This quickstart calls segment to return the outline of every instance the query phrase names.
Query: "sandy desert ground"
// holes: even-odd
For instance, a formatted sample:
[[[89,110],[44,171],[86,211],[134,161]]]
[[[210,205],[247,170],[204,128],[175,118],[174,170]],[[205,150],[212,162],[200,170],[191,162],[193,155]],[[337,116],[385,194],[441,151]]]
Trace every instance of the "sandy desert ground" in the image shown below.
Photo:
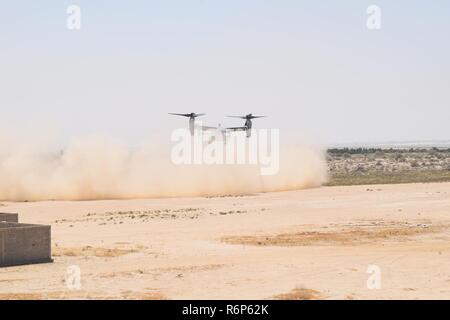
[[[226,197],[95,201],[1,202],[1,212],[19,212],[21,222],[51,224],[54,263],[0,268],[0,299],[80,298],[131,299],[273,299],[307,298],[320,299],[450,299],[450,183],[430,183],[362,186],[324,187],[306,190]],[[81,290],[68,290],[66,285],[67,267],[78,264],[81,271]],[[377,265],[381,272],[381,289],[367,289],[368,265]]]

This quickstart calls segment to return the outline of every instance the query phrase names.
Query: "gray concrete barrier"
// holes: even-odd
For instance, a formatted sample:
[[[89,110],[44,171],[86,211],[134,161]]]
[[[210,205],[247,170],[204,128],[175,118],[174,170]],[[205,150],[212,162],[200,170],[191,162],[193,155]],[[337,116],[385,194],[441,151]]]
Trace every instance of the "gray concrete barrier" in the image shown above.
[[[7,222],[0,222],[0,267],[37,263],[43,263],[52,262],[51,253],[51,227],[46,225],[38,225]]]
[[[1,213],[0,211],[0,222],[13,222],[18,223],[18,213]]]

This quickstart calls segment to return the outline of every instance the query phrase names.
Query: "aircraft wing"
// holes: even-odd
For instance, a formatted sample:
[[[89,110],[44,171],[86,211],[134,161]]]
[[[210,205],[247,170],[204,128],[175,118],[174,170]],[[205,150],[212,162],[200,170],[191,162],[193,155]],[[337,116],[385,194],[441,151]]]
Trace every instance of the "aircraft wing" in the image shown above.
[[[226,129],[226,130],[233,131],[246,131],[247,129],[247,127],[229,127],[227,128]]]
[[[208,130],[216,130],[219,128],[215,127],[205,126],[200,126],[201,129],[205,131]]]

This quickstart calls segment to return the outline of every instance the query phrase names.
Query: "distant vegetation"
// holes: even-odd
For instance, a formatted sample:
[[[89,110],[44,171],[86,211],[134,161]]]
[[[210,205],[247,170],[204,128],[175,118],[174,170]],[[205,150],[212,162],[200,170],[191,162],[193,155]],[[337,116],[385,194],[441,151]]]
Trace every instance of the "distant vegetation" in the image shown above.
[[[424,153],[435,152],[450,153],[450,148],[435,148],[437,147],[429,148],[418,148],[400,149],[388,148],[390,149],[374,148],[349,148],[331,148],[326,151],[330,154],[363,154],[384,153]]]
[[[326,184],[331,186],[344,185],[383,184],[402,183],[425,182],[443,182],[450,181],[450,148],[416,148],[404,149],[360,148],[333,148],[328,150],[327,157],[330,181]]]
[[[408,171],[393,172],[373,172],[366,174],[332,174],[329,181],[324,185],[331,186],[358,185],[394,184],[405,183],[417,183],[440,182],[450,182],[450,170],[428,171]]]

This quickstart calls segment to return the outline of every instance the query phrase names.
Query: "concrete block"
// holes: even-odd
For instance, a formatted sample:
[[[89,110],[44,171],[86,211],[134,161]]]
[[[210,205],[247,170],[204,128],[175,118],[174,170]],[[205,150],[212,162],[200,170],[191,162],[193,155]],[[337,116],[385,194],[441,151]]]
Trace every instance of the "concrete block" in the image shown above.
[[[51,253],[51,226],[43,225],[26,224],[7,222],[0,222],[0,267],[28,264],[52,262]]]
[[[1,213],[0,211],[0,222],[13,222],[18,223],[18,214],[16,213]]]

